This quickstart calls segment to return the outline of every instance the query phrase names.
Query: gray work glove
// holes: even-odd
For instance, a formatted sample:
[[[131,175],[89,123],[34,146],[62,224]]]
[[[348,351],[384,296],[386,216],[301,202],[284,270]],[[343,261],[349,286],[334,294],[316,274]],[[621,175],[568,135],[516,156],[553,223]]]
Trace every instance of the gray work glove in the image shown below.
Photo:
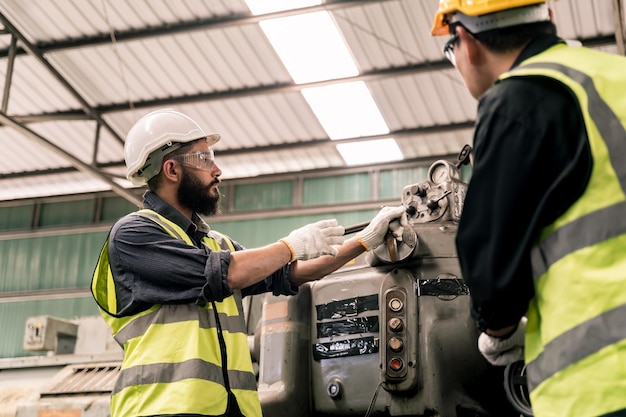
[[[514,362],[524,359],[524,349],[526,325],[527,320],[526,317],[522,317],[517,328],[512,335],[506,338],[499,338],[491,336],[483,332],[479,337],[478,342],[478,348],[487,361],[496,366],[505,366]]]
[[[383,207],[379,212],[372,220],[367,227],[355,236],[367,251],[374,249],[384,243],[388,231],[392,232],[397,241],[401,241],[404,229],[408,224],[408,218],[406,212],[406,207],[402,205],[395,207]]]
[[[337,255],[337,249],[332,245],[341,245],[344,240],[345,227],[338,225],[337,219],[329,219],[306,225],[298,229],[294,230],[286,237],[279,240],[285,244],[290,250],[292,255],[291,262],[298,260],[306,260],[316,258],[323,255]]]

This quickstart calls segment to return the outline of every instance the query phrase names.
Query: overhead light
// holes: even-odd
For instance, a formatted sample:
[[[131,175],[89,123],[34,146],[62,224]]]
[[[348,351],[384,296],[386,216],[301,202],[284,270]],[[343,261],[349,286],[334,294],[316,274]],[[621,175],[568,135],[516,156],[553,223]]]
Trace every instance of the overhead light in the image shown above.
[[[256,15],[270,13],[279,11],[295,9],[317,5],[321,4],[321,0],[245,0],[246,3],[253,14]]]
[[[360,142],[340,143],[336,145],[337,150],[345,161],[347,165],[351,166],[367,164],[381,163],[405,159],[394,138],[387,139],[383,139]]]
[[[364,136],[383,135],[389,133],[389,129],[370,93],[364,82],[358,81],[317,87],[305,88],[301,90],[304,97],[327,133],[330,139],[334,140]]]
[[[359,70],[347,45],[336,23],[328,11],[318,11],[259,21],[259,24],[296,84],[307,83],[355,76],[359,74]],[[335,140],[358,137],[389,134],[389,128],[365,83],[348,81],[324,86],[303,88],[301,92],[330,139]],[[354,165],[383,162],[404,159],[394,139],[384,139],[375,141],[342,144],[336,146],[347,165]],[[263,14],[318,5],[322,2],[318,0],[245,0],[253,14]]]
[[[346,45],[344,40],[329,13],[325,11],[318,12],[261,21],[260,25],[269,40],[296,84],[353,76],[358,75],[359,72]]]

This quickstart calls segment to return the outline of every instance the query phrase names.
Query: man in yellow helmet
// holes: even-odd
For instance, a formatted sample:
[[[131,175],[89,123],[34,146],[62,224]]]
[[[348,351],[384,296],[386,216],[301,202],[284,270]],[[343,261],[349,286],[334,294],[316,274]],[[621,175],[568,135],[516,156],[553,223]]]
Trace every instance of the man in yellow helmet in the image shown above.
[[[626,93],[626,58],[568,44],[558,37],[551,11],[543,0],[441,0],[431,34],[450,36],[443,51],[457,69],[470,93],[479,101],[474,140],[474,165],[456,241],[462,271],[471,293],[472,313],[482,332],[477,346],[491,364],[502,366],[524,358],[534,416],[626,416]]]
[[[111,417],[168,416],[187,416],[260,417],[262,413],[249,348],[241,299],[245,296],[267,292],[286,295],[296,294],[300,285],[327,275],[354,257],[383,243],[388,230],[392,229],[398,237],[407,223],[404,206],[382,208],[364,230],[344,242],[344,229],[334,220],[324,220],[298,228],[278,241],[260,248],[248,249],[228,237],[210,228],[202,217],[216,214],[219,208],[221,171],[215,160],[212,146],[221,139],[218,133],[206,133],[190,116],[171,109],[161,109],[145,115],[130,129],[125,141],[125,157],[128,179],[138,185],[147,184],[149,189],[144,195],[143,209],[125,216],[114,224],[103,248],[92,280],[92,293],[115,339],[124,348],[124,357],[119,376],[111,396]]]

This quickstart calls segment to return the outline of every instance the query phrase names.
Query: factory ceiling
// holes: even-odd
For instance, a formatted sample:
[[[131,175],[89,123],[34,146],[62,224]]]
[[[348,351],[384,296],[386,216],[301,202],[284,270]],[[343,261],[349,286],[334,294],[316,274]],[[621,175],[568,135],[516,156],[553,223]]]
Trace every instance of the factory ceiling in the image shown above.
[[[402,157],[390,162],[360,162],[390,167],[425,162],[457,154],[465,144],[471,143],[476,103],[442,53],[445,37],[430,37],[430,28],[439,0],[332,0],[299,9],[253,14],[244,0],[1,0],[0,11],[0,81],[3,93],[0,109],[0,204],[30,199],[112,191],[135,203],[139,194],[125,178],[123,140],[135,120],[153,110],[169,106],[190,115],[207,131],[219,133],[223,138],[214,148],[224,179],[234,181],[322,172],[338,172],[351,166],[337,144],[354,144],[350,154],[377,155],[366,147],[396,145]],[[263,22],[323,12],[331,18],[357,69],[351,74],[296,82],[264,30]],[[623,0],[562,0],[551,3],[560,36],[597,49],[623,54]],[[315,112],[305,92],[348,85],[364,86],[383,122],[382,129],[334,137]],[[345,105],[332,110],[342,120],[366,124],[370,119],[356,107]]]

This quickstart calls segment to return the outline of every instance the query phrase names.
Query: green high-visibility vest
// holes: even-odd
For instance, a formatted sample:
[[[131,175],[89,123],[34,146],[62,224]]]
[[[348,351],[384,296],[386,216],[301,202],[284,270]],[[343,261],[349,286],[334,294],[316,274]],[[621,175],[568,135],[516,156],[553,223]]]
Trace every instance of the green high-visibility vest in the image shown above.
[[[525,61],[518,67],[500,77],[548,77],[557,80],[569,89],[578,102],[585,125],[593,160],[593,166],[589,182],[581,197],[564,213],[543,231],[531,252],[535,295],[529,306],[525,354],[531,403],[535,417],[598,416],[619,410],[626,410],[626,145],[626,58],[585,48],[573,48],[559,44]]]
[[[92,293],[100,308],[101,315],[111,328],[115,339],[125,350],[120,373],[111,397],[111,417],[122,417],[177,414],[220,415],[226,412],[228,395],[223,383],[222,362],[215,315],[212,305],[199,306],[191,304],[177,305],[155,305],[144,311],[131,316],[123,317],[117,315],[117,304],[115,286],[108,259],[108,238],[101,252],[92,282]],[[242,309],[240,291],[235,291],[234,295],[215,303],[227,351],[227,364],[230,387],[237,400],[242,413],[246,416],[262,416],[261,408],[256,388],[256,379],[253,370]],[[129,215],[138,215],[151,219],[173,237],[192,245],[192,240],[179,226],[153,211],[144,209]],[[210,236],[204,238],[204,243],[212,250],[235,250],[231,241],[224,235],[211,231]]]

